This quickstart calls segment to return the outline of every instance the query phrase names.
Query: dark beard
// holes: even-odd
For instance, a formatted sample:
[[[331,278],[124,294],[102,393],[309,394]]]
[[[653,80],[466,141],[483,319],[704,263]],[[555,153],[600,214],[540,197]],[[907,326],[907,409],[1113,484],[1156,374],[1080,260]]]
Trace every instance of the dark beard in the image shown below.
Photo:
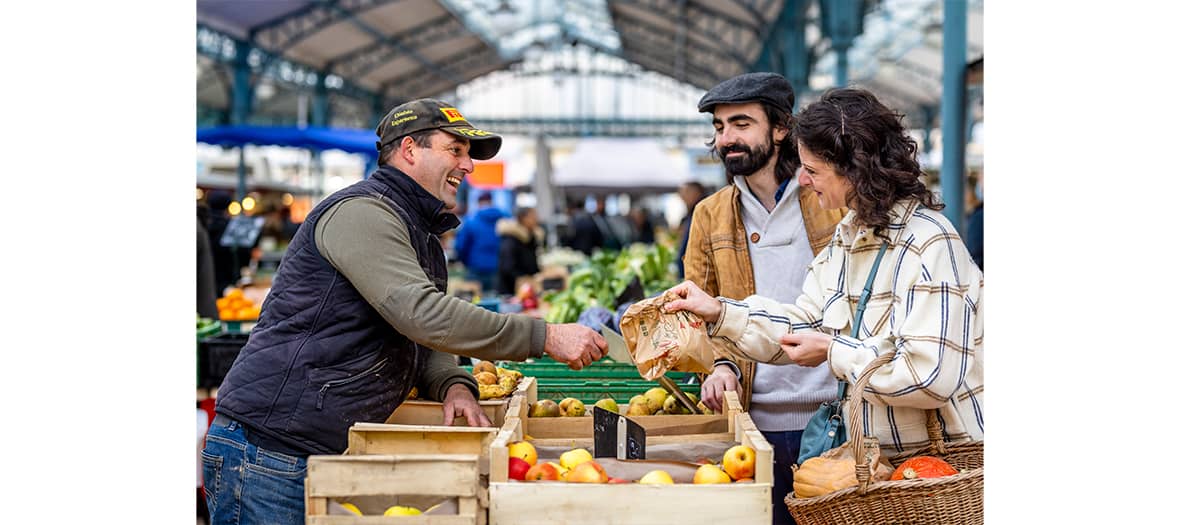
[[[743,144],[735,144],[721,148],[719,152],[722,161],[728,172],[732,175],[749,176],[766,166],[771,159],[773,152],[772,143],[768,136],[767,142],[751,148]],[[732,152],[745,152],[745,156],[737,158],[730,158],[726,156]]]

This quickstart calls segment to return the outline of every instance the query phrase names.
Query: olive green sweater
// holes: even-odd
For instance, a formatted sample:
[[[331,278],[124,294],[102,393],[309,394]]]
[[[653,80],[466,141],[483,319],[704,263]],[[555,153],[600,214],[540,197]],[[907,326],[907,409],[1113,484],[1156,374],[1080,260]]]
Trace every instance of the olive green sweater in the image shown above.
[[[420,266],[405,224],[392,208],[374,198],[358,197],[341,201],[323,213],[316,225],[314,241],[322,256],[353,285],[393,328],[410,339],[433,350],[429,363],[417,386],[424,397],[441,401],[449,387],[456,382],[465,384],[478,400],[478,390],[472,376],[457,365],[452,353],[486,360],[521,360],[542,356],[545,340],[545,321],[521,315],[506,315],[495,313],[437,290]]]

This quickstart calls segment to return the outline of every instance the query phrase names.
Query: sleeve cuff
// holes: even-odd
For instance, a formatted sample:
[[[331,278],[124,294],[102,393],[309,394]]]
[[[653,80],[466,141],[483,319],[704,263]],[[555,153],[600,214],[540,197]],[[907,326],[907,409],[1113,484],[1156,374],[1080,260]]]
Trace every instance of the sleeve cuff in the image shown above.
[[[530,339],[530,346],[527,358],[542,358],[545,354],[544,350],[546,339],[546,322],[540,319],[533,319],[531,325],[532,335]]]
[[[748,323],[749,307],[743,303],[739,303],[725,298],[719,297],[722,307],[718,320],[710,327],[709,335],[713,337],[722,337],[734,342],[739,341],[743,335]]]
[[[455,384],[461,384],[467,388],[472,394],[475,399],[479,400],[479,391],[473,378],[469,376],[465,377],[462,375],[456,375],[442,381],[439,389],[436,393],[435,400],[440,402],[444,401],[446,393]]]
[[[855,380],[847,376],[848,366],[847,350],[858,348],[860,345],[859,341],[843,335],[835,335],[832,339],[827,352],[827,360],[832,375],[838,379],[851,383]]]
[[[714,369],[718,365],[726,365],[730,367],[734,372],[739,382],[742,380],[742,374],[739,367],[735,362],[728,359],[716,359],[714,362]]]

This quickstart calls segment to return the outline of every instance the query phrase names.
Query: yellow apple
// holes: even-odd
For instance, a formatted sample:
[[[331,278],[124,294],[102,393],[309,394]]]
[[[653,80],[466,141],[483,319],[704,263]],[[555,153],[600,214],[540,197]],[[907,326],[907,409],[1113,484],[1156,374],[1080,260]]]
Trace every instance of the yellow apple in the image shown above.
[[[557,470],[558,474],[558,480],[565,481],[568,474],[570,470],[564,467],[558,463],[551,462],[547,462],[547,464],[551,465]]]
[[[587,450],[583,448],[579,448],[570,450],[561,454],[559,459],[561,466],[567,469],[572,469],[584,462],[593,460],[592,454]]]
[[[609,477],[601,466],[596,462],[591,460],[580,463],[569,472],[564,479],[568,482],[581,483],[606,483]]]
[[[662,470],[653,470],[641,477],[638,483],[643,484],[675,484],[670,474]]]
[[[339,505],[349,512],[356,515],[363,515],[362,513],[354,504],[346,502]]]
[[[712,464],[706,464],[699,467],[696,472],[693,479],[693,484],[704,484],[729,483],[732,481],[730,477],[727,473],[717,466]]]
[[[384,511],[384,516],[404,516],[421,515],[422,511],[414,507],[404,506],[392,506]]]
[[[508,445],[508,453],[510,457],[516,457],[525,461],[531,466],[536,465],[537,457],[537,453],[535,447],[530,443],[526,441],[516,441]]]
[[[750,447],[743,445],[737,445],[727,450],[723,457],[722,463],[725,471],[732,479],[753,478],[755,471],[755,451]]]

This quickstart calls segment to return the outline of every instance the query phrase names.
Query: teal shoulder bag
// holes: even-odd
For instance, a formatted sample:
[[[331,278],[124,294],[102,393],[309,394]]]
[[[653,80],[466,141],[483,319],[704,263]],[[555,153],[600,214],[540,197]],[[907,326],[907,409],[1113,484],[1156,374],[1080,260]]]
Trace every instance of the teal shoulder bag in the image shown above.
[[[795,464],[802,464],[805,460],[818,456],[828,450],[839,446],[847,440],[846,430],[842,417],[842,407],[848,383],[842,380],[838,384],[838,394],[835,400],[822,403],[820,407],[810,419],[801,436],[800,451]],[[853,337],[857,337],[866,306],[871,295],[871,288],[881,261],[889,243],[883,241],[861,295],[850,333]]]

